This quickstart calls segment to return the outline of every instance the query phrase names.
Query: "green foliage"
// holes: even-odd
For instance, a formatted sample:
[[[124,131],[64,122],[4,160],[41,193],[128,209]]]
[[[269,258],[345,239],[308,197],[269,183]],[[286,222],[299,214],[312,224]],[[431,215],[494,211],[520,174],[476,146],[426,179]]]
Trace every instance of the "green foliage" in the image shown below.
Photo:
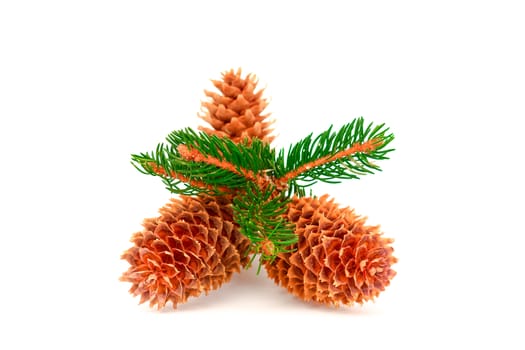
[[[227,138],[221,138],[214,135],[209,135],[203,132],[198,133],[189,128],[181,130],[174,131],[167,136],[167,142],[171,145],[172,149],[176,149],[180,145],[184,145],[191,149],[197,150],[201,154],[209,156],[236,166],[238,170],[244,169],[258,172],[262,169],[267,169],[272,166],[275,158],[275,150],[265,143],[258,139],[254,139],[250,144],[247,142],[237,144]]]
[[[263,191],[253,184],[250,184],[246,192],[242,196],[238,196],[233,200],[234,219],[240,226],[241,232],[251,240],[254,252],[261,253],[261,261],[267,260],[271,260],[279,253],[286,252],[291,245],[297,242],[297,237],[294,233],[294,225],[287,221],[284,216],[287,210],[288,204],[290,200],[284,193],[280,193],[274,189],[270,189]],[[261,247],[267,240],[271,241],[273,246],[271,251],[266,251]]]
[[[293,232],[293,226],[283,218],[291,195],[303,196],[306,192],[306,188],[318,182],[336,183],[348,179],[357,179],[361,176],[382,170],[372,161],[388,159],[387,155],[394,149],[387,148],[394,137],[384,125],[365,124],[363,118],[357,118],[334,132],[332,127],[315,136],[311,134],[288,148],[277,151],[257,138],[238,144],[227,138],[221,138],[187,128],[174,131],[168,135],[166,142],[158,145],[155,151],[132,155],[132,164],[142,173],[160,177],[168,190],[175,194],[190,195],[205,193],[213,195],[234,194],[233,207],[236,221],[245,235],[252,241],[254,251],[262,254],[263,260],[272,258],[295,243],[297,238]],[[262,245],[270,240],[273,247],[271,254]]]
[[[225,186],[232,190],[245,186],[246,179],[242,176],[206,163],[200,162],[195,162],[182,158],[177,149],[163,144],[159,144],[154,152],[132,155],[132,164],[142,173],[160,177],[168,190],[172,193],[186,195],[194,195],[200,193],[205,193],[213,195],[217,195],[224,194],[224,190],[220,188]],[[162,169],[162,173],[158,173],[158,169]]]
[[[282,165],[284,173],[292,173],[296,170],[320,160],[325,160],[320,165],[310,167],[299,173],[291,180],[290,186],[296,188],[303,188],[319,181],[330,183],[337,183],[341,180],[352,179],[358,179],[361,175],[371,174],[375,171],[381,171],[380,167],[371,161],[388,159],[387,154],[394,150],[386,148],[394,138],[394,134],[388,133],[389,129],[383,124],[375,126],[371,123],[365,127],[363,118],[358,118],[341,127],[337,132],[332,131],[332,127],[316,136],[310,135],[291,146],[286,154],[281,150],[277,163]],[[337,155],[343,153],[354,145],[373,141],[377,141],[373,150],[369,152],[356,152],[344,157],[337,157]]]

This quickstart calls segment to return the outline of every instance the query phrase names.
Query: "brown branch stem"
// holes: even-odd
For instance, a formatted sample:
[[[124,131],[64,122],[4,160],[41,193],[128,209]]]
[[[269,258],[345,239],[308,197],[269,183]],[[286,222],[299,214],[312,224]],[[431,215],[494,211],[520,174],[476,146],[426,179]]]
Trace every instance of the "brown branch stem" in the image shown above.
[[[283,175],[283,176],[276,180],[276,183],[285,184],[289,181],[297,177],[301,174],[311,169],[336,160],[343,158],[348,157],[356,153],[367,153],[376,149],[381,146],[382,142],[380,139],[372,139],[362,143],[358,143],[354,144],[349,148],[343,151],[338,152],[333,155],[322,157],[314,161],[305,164]]]
[[[226,193],[231,192],[230,188],[224,187],[219,187],[217,188],[198,180],[192,179],[172,171],[168,175],[164,168],[152,162],[148,164],[150,166],[153,172],[160,176],[168,176],[172,178],[176,179],[189,184],[194,187],[197,187],[209,190],[217,190]]]
[[[205,163],[216,166],[223,169],[227,170],[236,174],[244,177],[252,181],[256,179],[255,174],[251,171],[241,168],[240,171],[234,166],[231,163],[217,159],[217,158],[205,155],[195,149],[190,150],[186,145],[181,144],[177,148],[182,158],[186,160]]]

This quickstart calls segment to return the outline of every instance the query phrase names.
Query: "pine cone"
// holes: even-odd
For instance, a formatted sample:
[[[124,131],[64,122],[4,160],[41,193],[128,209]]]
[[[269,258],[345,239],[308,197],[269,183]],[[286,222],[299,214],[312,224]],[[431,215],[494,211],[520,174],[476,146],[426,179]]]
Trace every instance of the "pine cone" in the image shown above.
[[[140,303],[150,300],[150,307],[157,305],[158,309],[164,307],[167,302],[171,301],[174,308],[180,303],[184,303],[190,297],[219,288],[222,284],[230,280],[233,272],[237,272],[249,262],[248,252],[250,242],[239,231],[238,225],[233,223],[231,200],[217,197],[191,197],[183,196],[179,199],[175,199],[159,210],[160,217],[144,220],[144,230],[133,235],[131,241],[135,244],[121,255],[131,265],[120,279],[132,283],[130,294],[141,296]]]
[[[262,96],[263,90],[255,91],[258,82],[255,75],[249,74],[244,78],[241,77],[241,68],[235,73],[233,69],[222,74],[222,80],[212,80],[213,84],[220,92],[220,94],[209,91],[205,91],[205,95],[212,99],[202,103],[203,114],[198,116],[204,120],[212,126],[212,129],[204,127],[199,127],[199,129],[207,133],[223,137],[228,137],[235,142],[239,142],[246,138],[258,138],[268,143],[272,141],[274,137],[268,135],[273,131],[269,128],[272,122],[266,120],[269,115],[261,115],[268,103]]]
[[[269,277],[294,295],[306,301],[312,301],[337,306],[341,304],[351,305],[374,299],[389,285],[396,272],[390,268],[397,260],[392,254],[394,249],[388,245],[394,240],[382,237],[378,227],[365,226],[365,218],[360,217],[348,208],[340,208],[326,195],[320,198],[294,198],[287,213],[288,219],[295,224],[299,240],[293,248],[293,252],[280,254],[274,261],[265,264]]]

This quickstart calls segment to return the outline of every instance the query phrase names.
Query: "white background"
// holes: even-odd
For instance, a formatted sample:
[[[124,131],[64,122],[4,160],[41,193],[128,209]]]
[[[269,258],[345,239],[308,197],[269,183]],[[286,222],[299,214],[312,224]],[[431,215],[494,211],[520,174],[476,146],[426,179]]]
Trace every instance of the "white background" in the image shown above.
[[[331,1],[284,3],[237,1],[89,1],[1,1],[0,6],[0,136],[1,158],[0,349],[63,347],[73,349],[116,348],[128,349],[347,348],[477,348],[523,349],[524,300],[523,143],[522,121],[525,116],[525,12],[518,1]],[[138,305],[118,278],[128,265],[119,258],[133,232],[140,230],[143,217],[153,217],[170,196],[157,179],[139,174],[129,163],[131,153],[150,150],[173,129],[202,124],[196,116],[210,80],[225,70],[239,67],[257,74],[271,103],[268,110],[276,120],[276,147],[285,146],[307,134],[363,116],[369,121],[386,122],[396,135],[392,157],[383,163],[383,173],[335,186],[316,186],[316,194],[331,193],[341,205],[353,207],[373,224],[381,224],[386,236],[395,238],[398,276],[376,302],[350,308],[331,309],[302,303],[251,269],[235,276],[231,283],[205,297],[193,299],[175,311],[168,309],[160,312]]]

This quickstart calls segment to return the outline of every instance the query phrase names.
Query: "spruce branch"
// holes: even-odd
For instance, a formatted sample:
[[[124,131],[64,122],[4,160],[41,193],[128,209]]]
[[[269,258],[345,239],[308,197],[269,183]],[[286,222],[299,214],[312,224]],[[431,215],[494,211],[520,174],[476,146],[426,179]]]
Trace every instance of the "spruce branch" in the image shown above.
[[[182,144],[190,150],[194,150],[194,156],[198,153],[204,157],[212,158],[222,162],[228,163],[238,168],[238,171],[246,174],[250,171],[256,173],[263,169],[267,169],[273,166],[275,155],[275,150],[271,148],[268,144],[258,139],[246,140],[240,143],[236,143],[228,138],[209,135],[203,132],[196,132],[188,128],[186,129],[174,131],[167,136],[167,140],[170,145],[175,148]]]
[[[203,154],[196,149],[189,149],[186,145],[180,144],[177,148],[179,152],[184,159],[189,161],[200,162],[216,166],[216,167],[221,168],[236,174],[242,176],[251,181],[255,181],[257,177],[251,170],[247,170],[243,168],[234,166],[230,162],[209,156]]]
[[[233,201],[234,219],[240,226],[241,231],[252,243],[254,252],[261,254],[261,262],[267,260],[271,260],[278,254],[282,252],[287,252],[289,247],[293,244],[297,242],[297,237],[294,232],[294,225],[288,222],[284,216],[287,210],[290,198],[283,193],[280,193],[274,189],[263,191],[254,184],[250,184],[243,195],[235,197]]]
[[[245,186],[246,179],[239,175],[213,165],[184,159],[177,150],[163,144],[159,144],[154,152],[132,155],[132,164],[142,173],[154,176],[160,177],[168,190],[172,193],[186,195],[195,195],[200,193],[204,193],[214,195],[219,195],[229,193]]]
[[[373,161],[386,159],[389,152],[394,150],[387,147],[394,137],[384,125],[364,124],[363,118],[357,118],[334,132],[332,127],[314,137],[312,133],[290,147],[287,152],[283,148],[277,152],[266,143],[256,138],[238,144],[229,139],[187,129],[173,131],[167,138],[167,143],[158,145],[154,152],[132,155],[132,164],[142,173],[159,177],[172,193],[190,195],[204,193],[214,195],[234,194],[233,207],[236,221],[240,226],[241,230],[252,242],[254,251],[262,254],[262,260],[271,259],[295,242],[297,238],[293,232],[293,227],[285,218],[288,202],[293,195],[304,196],[306,188],[318,182],[336,183],[345,179],[357,179],[361,176],[382,170]]]
[[[277,163],[281,165],[283,172],[276,181],[280,183],[288,183],[291,187],[302,189],[319,181],[330,183],[337,183],[345,179],[358,179],[360,175],[371,174],[375,171],[381,171],[380,167],[371,161],[388,159],[387,154],[394,150],[385,148],[394,139],[394,135],[388,132],[388,128],[383,124],[375,126],[371,123],[365,127],[363,118],[357,118],[342,127],[337,132],[333,132],[331,127],[315,137],[311,134],[290,147],[287,153],[281,150]]]

